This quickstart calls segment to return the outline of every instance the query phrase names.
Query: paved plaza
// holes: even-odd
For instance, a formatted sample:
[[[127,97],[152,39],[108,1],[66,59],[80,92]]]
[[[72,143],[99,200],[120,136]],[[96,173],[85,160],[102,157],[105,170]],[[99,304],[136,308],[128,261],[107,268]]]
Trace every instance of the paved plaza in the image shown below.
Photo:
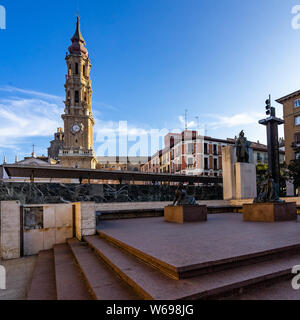
[[[0,290],[0,300],[25,300],[28,289],[30,285],[33,273],[37,260],[37,256],[26,257],[26,258],[4,261],[0,260],[0,265],[3,265],[6,269],[7,281],[6,285],[7,289],[5,290]]]
[[[163,218],[153,218],[129,220],[103,221],[100,225],[100,232],[121,242],[154,258],[164,262],[173,267],[184,269],[201,265],[216,261],[230,260],[240,257],[250,256],[254,254],[261,253],[300,244],[300,221],[294,222],[270,223],[262,223],[244,222],[241,214],[226,213],[222,214],[209,215],[207,223],[195,223],[179,224],[165,223]]]

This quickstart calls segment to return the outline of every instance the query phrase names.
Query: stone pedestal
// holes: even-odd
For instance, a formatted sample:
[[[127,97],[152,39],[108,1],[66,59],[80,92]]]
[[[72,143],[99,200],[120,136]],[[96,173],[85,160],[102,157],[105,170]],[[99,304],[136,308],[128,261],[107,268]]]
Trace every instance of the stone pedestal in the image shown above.
[[[253,156],[251,148],[249,151],[249,157],[250,163],[240,163],[236,162],[236,148],[232,146],[227,146],[222,149],[223,177],[223,194],[224,200],[232,200],[251,199],[256,198],[257,194],[256,175],[256,167],[253,161]]]
[[[235,199],[239,200],[244,199],[249,199],[256,198],[257,196],[256,173],[256,168],[254,164],[246,163],[235,163],[234,167],[235,175]]]
[[[289,197],[294,197],[295,193],[294,184],[288,181],[286,181],[286,196]]]
[[[169,206],[165,207],[164,212],[164,216],[165,222],[181,223],[182,224],[186,222],[203,222],[207,221],[207,206],[196,206],[198,205],[191,206],[185,205],[183,206]]]
[[[297,210],[296,203],[258,203],[256,204],[245,204],[243,207],[243,215],[244,221],[259,222],[269,222],[292,221],[297,221]]]

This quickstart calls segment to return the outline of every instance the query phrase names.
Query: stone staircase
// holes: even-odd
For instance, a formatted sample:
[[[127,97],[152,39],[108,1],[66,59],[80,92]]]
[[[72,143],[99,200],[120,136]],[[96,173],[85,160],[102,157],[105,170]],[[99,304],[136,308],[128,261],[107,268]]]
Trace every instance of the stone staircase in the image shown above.
[[[168,266],[155,260],[148,256],[112,239],[106,238],[101,234],[84,238],[85,242],[80,242],[74,239],[68,240],[67,244],[55,246],[53,250],[40,252],[28,295],[27,300],[87,300],[91,299],[100,300],[174,300],[223,299],[236,293],[240,299],[243,293],[252,288],[261,293],[268,286],[292,278],[291,270],[294,265],[300,264],[300,251],[299,246],[280,248],[276,251],[258,253],[250,258],[236,257],[230,261],[218,262],[213,262],[209,265],[195,267],[191,274],[186,273],[184,279],[175,279],[174,274],[168,272]]]

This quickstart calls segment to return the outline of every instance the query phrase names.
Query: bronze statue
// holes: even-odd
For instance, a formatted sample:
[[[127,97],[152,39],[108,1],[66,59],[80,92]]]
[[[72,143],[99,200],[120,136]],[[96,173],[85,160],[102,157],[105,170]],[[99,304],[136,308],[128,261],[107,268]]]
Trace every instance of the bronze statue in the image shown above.
[[[236,150],[237,162],[248,163],[249,163],[249,148],[251,144],[244,135],[244,131],[241,131],[239,135],[239,139],[238,137],[235,142]]]
[[[183,184],[181,183],[180,183],[175,193],[175,200],[174,198],[173,206],[180,205],[197,205],[195,198],[191,196],[188,196]]]
[[[264,180],[260,183],[259,188],[260,186],[260,192],[258,196],[254,201],[254,203],[258,203],[275,202],[282,202],[276,192],[274,180],[271,176],[269,172],[267,172]]]

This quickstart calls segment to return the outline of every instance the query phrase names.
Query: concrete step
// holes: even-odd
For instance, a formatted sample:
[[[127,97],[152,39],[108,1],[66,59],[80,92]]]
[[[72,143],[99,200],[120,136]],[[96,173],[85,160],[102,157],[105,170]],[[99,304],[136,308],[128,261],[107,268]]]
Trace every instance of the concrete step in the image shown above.
[[[261,301],[268,300],[281,300],[279,301],[286,300],[288,301],[293,300],[300,300],[300,290],[293,290],[291,283],[291,279],[286,279],[263,287],[257,288],[253,288],[244,292],[238,294],[230,295],[219,300],[257,300]]]
[[[102,261],[99,258],[91,248],[86,244],[82,243],[75,239],[67,241],[79,266],[88,286],[93,294],[94,298],[98,300],[137,300],[141,298],[134,292],[134,290],[125,283]]]
[[[91,236],[84,239],[106,263],[126,282],[135,289],[137,293],[145,299],[165,300],[204,299],[211,299],[255,285],[262,285],[266,282],[272,281],[290,275],[292,267],[299,264],[300,258],[300,253],[294,254],[287,257],[280,257],[273,260],[255,263],[243,266],[236,265],[236,268],[215,272],[192,278],[179,280],[171,279],[158,270],[149,266],[128,253],[123,251],[97,236]]]
[[[55,277],[56,282],[57,300],[92,300],[92,296],[89,292],[88,288],[85,283],[83,276],[82,276],[70,249],[66,243],[61,245],[56,245],[54,248]]]
[[[43,251],[39,253],[36,266],[34,271],[33,276],[29,290],[27,296],[27,300],[56,300],[57,298],[56,294],[55,275],[54,258],[53,249],[48,251]]]
[[[131,255],[135,256],[138,259],[159,270],[167,276],[176,280],[192,278],[198,276],[221,271],[237,267],[244,266],[280,258],[288,257],[295,254],[300,253],[300,243],[268,250],[253,252],[250,254],[245,254],[237,256],[231,256],[218,260],[219,259],[189,265],[179,266],[172,265],[163,260],[165,258],[158,258],[153,256],[147,252],[136,248],[140,247],[135,243],[135,247],[117,239],[102,231],[98,230],[98,235],[103,239]]]

